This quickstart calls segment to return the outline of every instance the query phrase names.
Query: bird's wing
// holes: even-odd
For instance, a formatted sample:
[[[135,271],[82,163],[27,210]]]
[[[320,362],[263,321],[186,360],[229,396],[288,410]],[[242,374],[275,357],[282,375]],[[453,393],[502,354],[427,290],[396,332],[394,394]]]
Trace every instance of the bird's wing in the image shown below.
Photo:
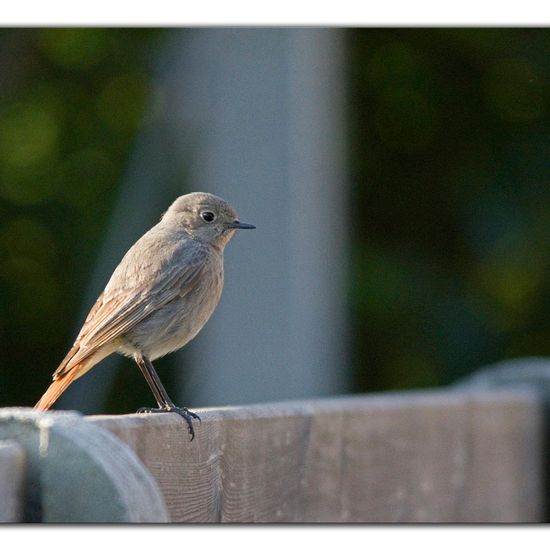
[[[110,343],[130,330],[143,319],[175,298],[183,296],[193,290],[207,263],[208,251],[204,248],[183,243],[173,247],[173,250],[163,256],[163,262],[150,261],[157,256],[145,254],[143,248],[137,249],[144,258],[141,264],[135,260],[140,260],[131,249],[114,273],[104,292],[100,295],[87,317],[73,347],[54,373],[54,379],[65,374],[104,345]]]

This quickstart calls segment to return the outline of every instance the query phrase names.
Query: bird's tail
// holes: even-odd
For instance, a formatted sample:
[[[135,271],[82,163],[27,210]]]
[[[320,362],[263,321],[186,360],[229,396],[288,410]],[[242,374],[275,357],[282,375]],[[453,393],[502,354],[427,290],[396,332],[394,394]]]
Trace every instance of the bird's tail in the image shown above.
[[[91,353],[80,353],[80,346],[75,344],[53,375],[53,382],[41,398],[34,408],[43,411],[48,410],[73,381],[86,373],[99,362],[115,350],[115,346],[107,345]]]
[[[55,379],[41,398],[34,408],[41,411],[48,410],[80,373],[80,369],[77,367],[72,369],[65,374]]]

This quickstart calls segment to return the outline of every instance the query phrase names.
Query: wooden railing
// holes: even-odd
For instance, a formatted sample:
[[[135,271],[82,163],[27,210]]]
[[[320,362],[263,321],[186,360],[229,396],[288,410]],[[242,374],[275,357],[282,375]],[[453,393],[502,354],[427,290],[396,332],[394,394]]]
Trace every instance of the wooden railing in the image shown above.
[[[198,410],[203,422],[196,426],[196,440],[190,441],[184,422],[176,415],[83,416],[70,412],[37,413],[29,409],[0,409],[0,521],[107,522],[545,522],[545,396],[534,387],[513,385],[503,388],[467,386],[435,391],[389,393],[248,406]]]

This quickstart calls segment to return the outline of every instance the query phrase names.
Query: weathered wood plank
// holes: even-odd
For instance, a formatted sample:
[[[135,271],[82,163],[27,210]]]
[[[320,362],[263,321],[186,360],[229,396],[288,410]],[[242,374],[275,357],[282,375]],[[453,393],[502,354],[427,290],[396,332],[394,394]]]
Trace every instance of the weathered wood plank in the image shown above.
[[[0,523],[15,523],[23,521],[23,491],[25,467],[25,454],[23,448],[13,441],[0,441]]]
[[[267,406],[260,408],[238,409],[231,418],[226,417],[222,422],[223,444],[221,451],[221,481],[222,489],[221,522],[286,522],[299,521],[302,515],[301,490],[311,417],[305,406]]]
[[[190,443],[184,423],[175,415],[88,416],[88,420],[108,429],[127,443],[156,478],[173,522],[530,522],[543,520],[542,477],[543,405],[537,393],[525,390],[454,391],[409,392],[201,410],[202,423],[196,427],[197,439]]]
[[[88,416],[88,420],[110,431],[125,443],[130,446],[156,479],[160,486],[171,521],[214,522],[220,520],[220,484],[219,467],[221,445],[219,427],[214,414],[207,416],[207,420],[197,427],[195,440],[190,442],[186,425],[179,416],[174,414],[140,415],[134,414],[121,416]]]
[[[469,429],[470,439],[465,486],[468,504],[461,509],[461,519],[466,522],[514,522],[521,518],[527,521],[545,521],[542,510],[544,498],[543,491],[545,487],[543,469],[545,432],[541,408],[533,408],[486,395],[482,398],[473,398],[470,406]]]
[[[457,494],[456,479],[461,471],[460,457],[465,443],[463,415],[464,401],[451,395],[443,397],[423,395],[410,396],[389,396],[372,399],[369,406],[346,411],[341,422],[346,427],[341,431],[339,475],[340,479],[339,506],[331,510],[338,514],[333,520],[351,522],[399,522],[452,521],[455,513],[455,499]],[[326,510],[322,520],[331,521],[330,510]],[[322,502],[322,498],[311,496],[310,502]],[[307,519],[315,521],[315,515]],[[318,474],[313,478],[319,480]]]

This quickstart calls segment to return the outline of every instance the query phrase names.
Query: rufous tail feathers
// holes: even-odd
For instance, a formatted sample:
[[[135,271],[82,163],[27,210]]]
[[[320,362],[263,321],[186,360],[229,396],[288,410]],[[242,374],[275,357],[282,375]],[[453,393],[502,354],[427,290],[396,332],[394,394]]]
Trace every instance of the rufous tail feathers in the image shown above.
[[[114,351],[115,347],[108,345],[101,348],[90,354],[82,354],[78,358],[79,345],[75,344],[54,374],[54,380],[34,408],[43,411],[48,410],[73,381],[83,375],[104,358],[109,355]]]
[[[77,366],[66,373],[66,374],[55,379],[41,398],[34,408],[38,410],[45,411],[49,409],[60,396],[74,380],[77,376],[80,370]]]

